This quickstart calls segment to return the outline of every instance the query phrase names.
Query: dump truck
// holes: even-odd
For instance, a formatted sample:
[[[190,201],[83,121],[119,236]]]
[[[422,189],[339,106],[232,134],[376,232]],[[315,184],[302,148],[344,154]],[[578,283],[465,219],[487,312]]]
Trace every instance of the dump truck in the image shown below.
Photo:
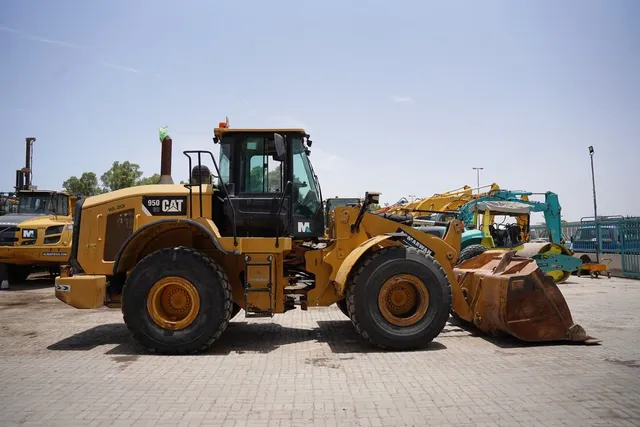
[[[47,269],[52,276],[58,274],[61,265],[68,263],[73,231],[73,213],[76,197],[64,191],[38,189],[32,185],[32,149],[35,138],[29,136],[26,140],[26,162],[25,167],[16,171],[15,191],[8,198],[16,208],[0,217],[0,268],[0,273],[6,270],[9,283],[23,282],[35,268]]]
[[[452,310],[462,319],[489,333],[507,333],[531,341],[566,340],[585,342],[589,339],[584,330],[573,322],[566,302],[559,292],[546,299],[545,289],[555,287],[531,259],[490,251],[457,266],[463,222],[451,220],[442,239],[411,227],[411,216],[381,216],[367,210],[379,201],[380,193],[366,192],[359,206],[339,206],[330,211],[327,234],[320,184],[310,161],[312,141],[304,129],[291,128],[279,129],[231,128],[227,120],[213,130],[213,141],[220,146],[218,160],[207,150],[185,150],[191,177],[189,184],[160,184],[127,188],[79,200],[75,213],[71,259],[54,282],[56,298],[77,309],[119,308],[134,337],[148,350],[165,354],[190,354],[206,350],[225,332],[230,320],[242,310],[246,318],[275,316],[299,308],[304,311],[344,301],[347,315],[362,338],[374,346],[397,350],[420,348],[435,339],[443,330]],[[214,177],[203,176],[203,158],[213,166]],[[529,310],[541,301],[547,305],[544,313]]]

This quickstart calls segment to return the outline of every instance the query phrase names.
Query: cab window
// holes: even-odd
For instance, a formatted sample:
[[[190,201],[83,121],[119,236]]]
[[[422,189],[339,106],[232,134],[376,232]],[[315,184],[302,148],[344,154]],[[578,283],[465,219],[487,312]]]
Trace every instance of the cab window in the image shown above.
[[[310,164],[309,159],[306,154],[303,143],[302,138],[293,138],[293,167],[294,203],[294,212],[306,216],[312,216],[317,210],[320,204],[319,196],[315,181]]]
[[[274,141],[263,137],[249,137],[243,143],[243,157],[241,160],[241,168],[243,178],[241,184],[241,191],[247,193],[281,193],[283,188],[283,170],[281,161],[276,160],[276,153]]]
[[[65,216],[69,215],[68,210],[68,196],[64,195],[57,195],[57,199],[56,214],[58,215]]]

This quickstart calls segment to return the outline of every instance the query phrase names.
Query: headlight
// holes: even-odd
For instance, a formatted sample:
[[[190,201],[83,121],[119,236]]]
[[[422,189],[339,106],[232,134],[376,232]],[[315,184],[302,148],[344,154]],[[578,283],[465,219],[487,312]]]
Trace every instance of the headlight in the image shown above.
[[[74,228],[72,222],[71,224],[67,224],[66,226],[66,230],[72,231],[73,229]]]
[[[64,229],[64,225],[61,225],[57,226],[51,226],[47,228],[45,232],[45,236],[49,235],[53,235],[62,233]]]

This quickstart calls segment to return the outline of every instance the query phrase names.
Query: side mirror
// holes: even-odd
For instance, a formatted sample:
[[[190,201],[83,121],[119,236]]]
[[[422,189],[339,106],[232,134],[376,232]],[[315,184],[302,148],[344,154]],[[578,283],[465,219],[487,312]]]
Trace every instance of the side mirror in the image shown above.
[[[286,146],[285,139],[282,135],[278,133],[274,133],[274,141],[276,149],[277,160],[280,161],[285,161],[286,159]]]
[[[366,192],[365,195],[365,203],[366,205],[373,204],[378,204],[380,199],[380,193],[378,192]]]

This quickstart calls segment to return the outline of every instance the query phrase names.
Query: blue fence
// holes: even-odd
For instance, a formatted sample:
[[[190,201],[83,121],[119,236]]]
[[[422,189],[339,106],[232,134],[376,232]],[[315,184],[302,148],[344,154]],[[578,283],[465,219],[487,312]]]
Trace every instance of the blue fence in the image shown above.
[[[584,219],[579,222],[563,223],[563,233],[568,241],[564,243],[572,250],[579,253],[596,253],[596,246],[601,254],[619,254],[621,258],[622,272],[625,276],[640,278],[640,218],[607,217],[597,220],[597,227],[594,218]],[[531,238],[546,238],[548,234],[544,225],[536,225],[531,227]]]

